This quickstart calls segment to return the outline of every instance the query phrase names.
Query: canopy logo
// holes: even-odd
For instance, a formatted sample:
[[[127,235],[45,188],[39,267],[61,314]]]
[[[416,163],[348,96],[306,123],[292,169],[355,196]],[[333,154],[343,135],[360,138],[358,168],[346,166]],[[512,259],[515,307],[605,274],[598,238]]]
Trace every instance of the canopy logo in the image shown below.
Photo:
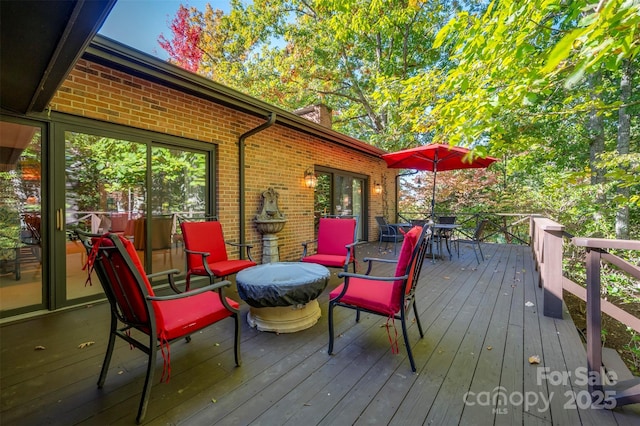
[[[606,375],[602,375],[596,372],[589,372],[586,367],[579,367],[572,371],[553,371],[548,367],[538,367],[536,373],[536,385],[542,390],[518,391],[509,392],[504,386],[498,386],[489,391],[482,391],[478,392],[468,391],[462,396],[466,406],[481,406],[492,407],[493,414],[507,414],[509,407],[523,407],[523,410],[529,412],[536,411],[540,413],[548,411],[552,400],[557,395],[563,395],[564,400],[563,409],[611,409],[616,408],[615,391],[595,389],[592,393],[584,389],[585,386],[615,385],[619,379],[614,371],[608,371]],[[581,386],[581,390],[574,389]],[[553,389],[559,387],[559,391]]]

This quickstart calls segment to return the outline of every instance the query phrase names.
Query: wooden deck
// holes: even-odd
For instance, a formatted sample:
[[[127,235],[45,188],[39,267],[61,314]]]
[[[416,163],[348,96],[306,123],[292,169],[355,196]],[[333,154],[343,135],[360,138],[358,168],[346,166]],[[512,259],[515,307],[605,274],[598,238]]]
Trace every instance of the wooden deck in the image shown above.
[[[255,331],[243,320],[242,341],[242,367],[235,368],[232,350],[232,325],[224,321],[194,336],[191,343],[176,342],[171,349],[171,382],[154,384],[145,423],[151,425],[181,424],[192,425],[303,425],[397,424],[528,425],[625,425],[640,424],[640,410],[632,406],[609,411],[586,408],[586,382],[580,374],[586,366],[586,352],[571,319],[555,320],[542,316],[542,299],[529,248],[522,246],[483,244],[487,259],[478,266],[470,247],[461,246],[461,257],[434,263],[426,259],[416,300],[425,335],[421,340],[414,324],[409,329],[418,371],[412,374],[402,342],[399,355],[392,354],[384,319],[366,315],[356,324],[353,311],[336,308],[337,339],[334,355],[329,357],[326,313],[328,293],[339,282],[335,277],[319,300],[324,315],[314,327],[289,335]],[[145,356],[118,341],[104,389],[98,390],[96,385],[108,335],[108,306],[103,303],[10,324],[0,327],[1,425],[134,424],[144,376]],[[378,255],[376,243],[361,248],[357,256]],[[529,356],[540,356],[540,365],[529,364]],[[96,342],[84,348],[78,348],[84,342]],[[249,307],[242,303],[243,318]]]

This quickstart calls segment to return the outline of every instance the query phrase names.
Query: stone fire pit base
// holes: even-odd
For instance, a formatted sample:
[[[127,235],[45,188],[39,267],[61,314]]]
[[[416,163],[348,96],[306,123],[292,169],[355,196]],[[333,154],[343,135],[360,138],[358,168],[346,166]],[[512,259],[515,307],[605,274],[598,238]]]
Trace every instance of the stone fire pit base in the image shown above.
[[[315,299],[304,305],[260,308],[251,307],[247,315],[247,321],[250,326],[256,328],[260,331],[267,331],[279,333],[292,333],[309,328],[316,324],[321,315],[321,311],[318,303]]]

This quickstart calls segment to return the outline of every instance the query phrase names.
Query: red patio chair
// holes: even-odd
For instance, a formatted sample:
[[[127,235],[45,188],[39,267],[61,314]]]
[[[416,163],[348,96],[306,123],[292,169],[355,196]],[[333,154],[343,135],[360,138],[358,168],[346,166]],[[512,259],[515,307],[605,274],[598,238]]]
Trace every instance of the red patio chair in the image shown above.
[[[314,263],[329,267],[342,268],[346,272],[348,269],[349,264],[353,264],[353,271],[356,272],[356,258],[355,249],[356,245],[357,219],[351,216],[346,218],[328,217],[319,218],[318,239],[302,243],[303,249],[303,253],[301,259],[302,262]],[[308,254],[308,246],[313,243],[316,243],[316,254]]]
[[[169,355],[169,344],[177,339],[186,338],[189,342],[191,334],[230,316],[235,322],[234,356],[236,365],[240,365],[240,349],[239,304],[223,295],[223,288],[230,286],[230,282],[224,281],[188,292],[182,293],[176,288],[173,275],[179,271],[175,270],[146,275],[132,243],[128,240],[113,233],[91,238],[79,233],[89,254],[88,264],[89,274],[95,270],[111,306],[111,324],[108,344],[97,387],[102,388],[105,380],[114,348],[116,336],[148,354],[146,377],[136,419],[138,423],[142,422],[145,416],[155,369],[158,349],[162,352],[164,363],[163,378],[168,381],[170,372]],[[168,278],[170,286],[177,294],[166,296],[156,296],[148,278],[165,274]],[[147,337],[139,340],[131,331],[136,329]]]
[[[421,339],[423,332],[415,304],[415,290],[427,249],[430,231],[426,228],[414,227],[405,234],[400,254],[398,260],[364,258],[369,265],[365,275],[342,272],[337,275],[345,279],[344,283],[330,292],[329,299],[328,319],[329,329],[329,343],[328,354],[333,354],[334,338],[334,327],[333,312],[335,307],[339,306],[356,310],[356,322],[358,322],[362,311],[388,318],[387,328],[390,320],[394,329],[396,318],[401,321],[403,335],[412,371],[416,371],[415,365],[407,332],[407,316],[412,307]],[[383,277],[370,275],[374,261],[391,263],[397,262],[395,277]],[[393,352],[398,353],[397,340],[393,341],[389,333]]]
[[[203,221],[191,221],[181,220],[181,227],[184,246],[187,257],[186,290],[190,290],[190,280],[192,275],[208,276],[212,285],[216,278],[223,279],[242,270],[257,264],[251,257],[250,249],[253,245],[225,242],[222,227],[219,221],[215,220]],[[248,259],[229,259],[226,245],[245,248]]]

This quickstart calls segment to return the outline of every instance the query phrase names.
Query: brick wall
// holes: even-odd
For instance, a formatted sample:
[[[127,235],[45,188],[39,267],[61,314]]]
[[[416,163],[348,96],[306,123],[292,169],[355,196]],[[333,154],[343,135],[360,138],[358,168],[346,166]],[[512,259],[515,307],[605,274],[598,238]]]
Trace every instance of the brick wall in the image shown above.
[[[239,242],[238,137],[261,124],[264,120],[85,60],[80,59],[52,101],[51,110],[215,144],[217,148],[217,214],[223,225],[226,239]],[[245,145],[246,177],[245,207],[246,241],[254,244],[254,259],[261,260],[261,236],[254,227],[253,218],[261,211],[261,192],[272,186],[279,194],[279,206],[288,219],[285,227],[278,235],[281,260],[298,260],[301,254],[301,242],[313,239],[313,217],[314,191],[304,186],[304,171],[311,166],[324,166],[369,176],[371,187],[376,181],[384,184],[384,195],[375,195],[370,187],[368,225],[370,239],[376,239],[377,229],[374,218],[377,214],[393,217],[394,176],[396,170],[389,170],[381,160],[279,125],[275,125],[248,138]]]

